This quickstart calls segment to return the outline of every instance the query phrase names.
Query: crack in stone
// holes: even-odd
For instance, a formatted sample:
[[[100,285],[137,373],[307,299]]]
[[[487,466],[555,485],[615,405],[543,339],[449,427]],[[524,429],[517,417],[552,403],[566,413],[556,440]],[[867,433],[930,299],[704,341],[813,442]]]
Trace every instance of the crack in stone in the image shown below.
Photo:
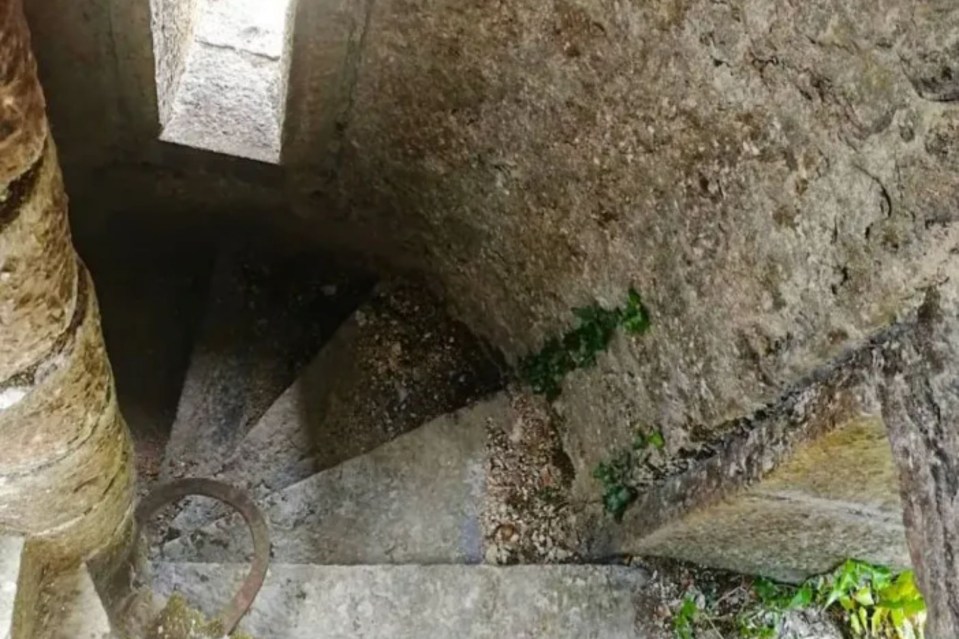
[[[25,172],[8,184],[0,197],[0,234],[18,218],[22,210],[23,203],[29,199],[35,191],[44,162],[48,142],[46,140],[39,156]]]

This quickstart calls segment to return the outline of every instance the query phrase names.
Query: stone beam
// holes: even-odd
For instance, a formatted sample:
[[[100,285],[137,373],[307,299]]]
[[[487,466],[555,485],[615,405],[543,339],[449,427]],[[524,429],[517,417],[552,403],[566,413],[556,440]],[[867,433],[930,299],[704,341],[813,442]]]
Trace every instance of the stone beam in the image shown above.
[[[278,2],[197,0],[182,3],[175,0],[154,0],[154,43],[159,114],[161,121],[161,140],[265,162],[278,163],[280,159],[292,39],[291,21],[295,8],[295,0],[282,0]]]

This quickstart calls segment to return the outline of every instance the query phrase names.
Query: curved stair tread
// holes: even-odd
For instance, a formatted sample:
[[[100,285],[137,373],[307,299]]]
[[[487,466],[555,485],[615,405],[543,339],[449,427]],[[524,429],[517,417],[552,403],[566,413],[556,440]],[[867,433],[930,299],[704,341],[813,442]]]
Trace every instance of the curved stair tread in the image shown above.
[[[369,277],[349,272],[312,253],[279,256],[266,249],[242,245],[226,247],[218,256],[209,287],[207,306],[193,348],[163,464],[164,477],[205,475],[215,471],[267,409],[295,379],[299,371],[318,350],[370,289]]]
[[[652,636],[642,630],[643,619],[654,615],[658,599],[640,596],[650,580],[644,569],[608,565],[540,565],[501,567],[482,565],[395,565],[333,566],[275,564],[241,628],[257,639],[312,639],[319,636],[329,639],[478,639],[525,638],[574,639],[634,639]],[[229,596],[246,569],[244,565],[165,563],[156,566],[155,584],[165,596],[178,590],[191,604],[212,615]]]
[[[340,564],[397,563],[475,563],[483,560],[483,533],[480,519],[485,496],[487,423],[511,419],[511,405],[505,393],[453,413],[448,414],[371,452],[329,469],[271,495],[263,504],[271,527],[274,560],[283,562]],[[206,561],[244,561],[250,549],[249,537],[239,517],[229,516],[165,544],[162,557],[171,560]]]
[[[379,286],[375,295],[343,323],[298,379],[272,404],[213,477],[246,489],[258,499],[371,450],[441,415],[461,407],[502,387],[498,368],[464,327],[450,319],[442,308],[422,287],[398,281]],[[209,502],[197,500],[186,505],[171,525],[177,531],[193,531],[226,512]]]

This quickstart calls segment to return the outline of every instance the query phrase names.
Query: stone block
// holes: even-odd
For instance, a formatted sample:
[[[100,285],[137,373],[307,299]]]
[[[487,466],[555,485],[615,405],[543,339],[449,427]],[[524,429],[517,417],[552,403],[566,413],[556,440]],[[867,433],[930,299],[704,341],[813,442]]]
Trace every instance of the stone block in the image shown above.
[[[258,639],[312,639],[320,634],[328,639],[435,639],[455,637],[466,639],[534,638],[567,639],[630,639],[640,636],[640,615],[649,613],[639,595],[649,578],[643,570],[618,566],[530,566],[505,568],[484,566],[324,566],[275,564],[242,627]],[[245,569],[243,565],[160,564],[155,581],[163,595],[178,591],[207,614],[215,615],[232,594]]]
[[[502,421],[510,419],[509,399],[501,395],[437,419],[366,454],[322,472],[269,496],[262,504],[272,530],[273,557],[280,562],[336,564],[417,563],[481,563],[484,539],[481,518],[484,502],[488,420]],[[232,516],[217,521],[165,545],[162,554],[167,560],[221,562],[242,561],[251,547],[248,533],[239,516]],[[173,524],[189,531],[191,520],[184,515]]]
[[[159,89],[166,94],[160,101],[162,122],[161,140],[266,162],[278,163],[280,157],[292,37],[291,24],[295,3],[287,1],[264,4],[255,0],[228,3],[211,0],[199,0],[193,29],[178,35],[188,41],[179,45],[183,48],[182,70],[173,73],[173,84]]]

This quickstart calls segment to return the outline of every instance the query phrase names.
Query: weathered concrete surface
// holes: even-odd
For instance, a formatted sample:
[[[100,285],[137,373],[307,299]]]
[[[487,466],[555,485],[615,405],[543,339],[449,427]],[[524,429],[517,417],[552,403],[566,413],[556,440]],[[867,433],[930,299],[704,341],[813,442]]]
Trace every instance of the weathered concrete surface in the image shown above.
[[[629,639],[644,635],[637,632],[644,611],[636,596],[648,578],[643,570],[616,566],[539,566],[503,568],[483,566],[319,566],[274,564],[261,592],[241,627],[258,639],[304,639],[316,637],[318,632],[328,639],[418,639],[452,637],[483,639],[548,637],[552,639]],[[177,590],[208,614],[214,614],[233,593],[246,568],[242,565],[159,564],[155,583],[165,595]]]
[[[313,252],[286,254],[266,246],[242,244],[222,248],[210,282],[204,318],[197,334],[165,455],[164,476],[209,475],[217,471],[252,427],[291,383],[368,291],[372,283],[366,274],[351,271]]]
[[[664,526],[630,548],[642,553],[662,555],[753,574],[761,574],[781,580],[798,582],[810,575],[827,572],[849,557],[903,569],[910,567],[898,490],[898,478],[884,424],[875,417],[852,420],[818,439],[798,447],[787,461],[767,476],[760,484],[711,507],[696,511],[673,524]]]
[[[464,327],[450,318],[437,300],[415,282],[392,281],[378,286],[376,292],[347,319],[295,382],[272,405],[220,468],[208,466],[218,479],[249,489],[257,496],[264,496],[366,452],[447,412],[466,406],[501,387],[497,365]],[[213,519],[208,508],[187,506],[174,524],[182,530],[190,530]],[[204,394],[219,407],[224,405],[223,390],[206,388]],[[223,375],[223,357],[209,361],[209,369]],[[263,372],[244,367],[242,375],[259,377]],[[210,456],[219,463],[230,449]],[[222,322],[215,324],[215,331],[222,332]],[[171,462],[179,460],[176,454],[170,453]]]
[[[786,7],[775,0],[725,3],[679,0],[634,4],[570,1],[524,6],[412,0],[376,2],[370,17],[348,130],[341,184],[351,212],[344,219],[393,245],[420,251],[468,322],[513,356],[532,350],[572,319],[569,310],[593,299],[618,304],[631,284],[641,292],[653,315],[653,332],[638,339],[619,338],[598,369],[569,377],[560,406],[568,421],[569,451],[583,480],[614,442],[628,442],[636,425],[656,426],[676,449],[754,408],[919,302],[920,290],[952,265],[957,233],[941,203],[954,201],[959,185],[955,165],[927,148],[953,118],[953,104],[928,101],[916,93],[899,59],[925,31],[911,19],[916,7],[887,2],[805,2]],[[954,7],[936,18],[952,28],[959,18]]]
[[[486,462],[486,432],[488,420],[510,420],[510,405],[506,396],[499,396],[437,419],[372,451],[280,491],[261,502],[271,526],[274,559],[281,562],[335,564],[417,563],[477,563],[483,560],[483,534],[480,517],[484,501]],[[163,556],[167,560],[219,562],[243,561],[251,543],[242,520],[230,516],[164,545]]]

